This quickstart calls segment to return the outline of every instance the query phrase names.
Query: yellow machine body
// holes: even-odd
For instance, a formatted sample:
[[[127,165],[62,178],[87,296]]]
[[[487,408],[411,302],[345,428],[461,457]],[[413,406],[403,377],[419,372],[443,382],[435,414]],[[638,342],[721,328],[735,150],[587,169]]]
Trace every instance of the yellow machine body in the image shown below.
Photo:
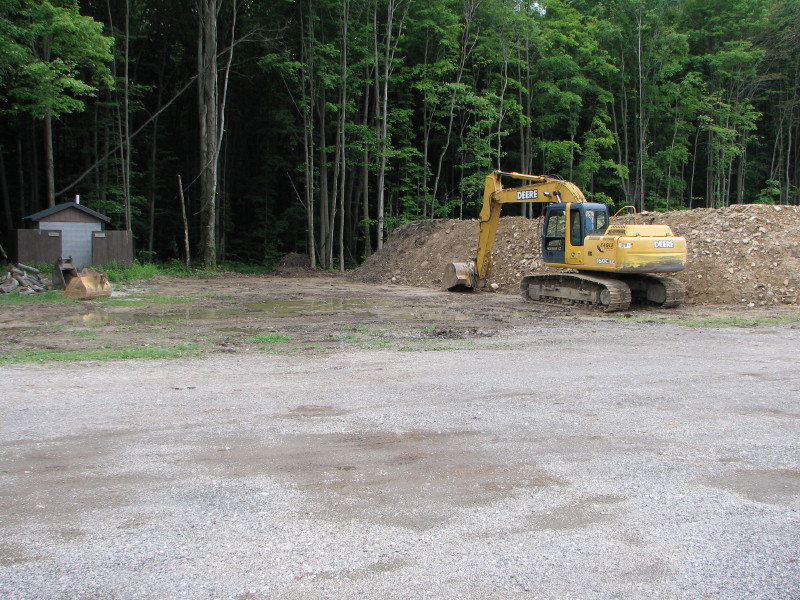
[[[628,225],[610,225],[603,235],[587,235],[578,246],[572,244],[568,225],[565,239],[565,252],[564,261],[544,261],[547,267],[616,273],[671,273],[683,270],[686,262],[687,252],[685,238],[674,235],[671,229],[665,225]]]
[[[685,267],[687,253],[685,239],[675,235],[667,225],[612,224],[607,205],[587,201],[582,192],[574,183],[550,177],[495,171],[486,176],[477,252],[474,261],[446,265],[442,283],[447,290],[486,288],[491,266],[491,257],[503,203],[547,203],[541,237],[542,260],[546,266],[565,270],[562,275],[536,274],[526,276],[519,285],[526,300],[602,305],[608,310],[626,309],[632,298],[667,307],[680,305],[683,295],[683,286],[677,280],[657,274],[678,272]],[[524,186],[504,188],[501,179],[503,175],[531,182]]]

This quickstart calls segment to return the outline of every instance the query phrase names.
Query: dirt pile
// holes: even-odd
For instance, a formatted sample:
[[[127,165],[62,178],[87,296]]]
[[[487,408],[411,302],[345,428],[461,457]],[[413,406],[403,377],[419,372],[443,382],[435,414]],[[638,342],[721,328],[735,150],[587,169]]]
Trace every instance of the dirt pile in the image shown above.
[[[792,206],[739,205],[718,209],[698,209],[665,213],[646,213],[637,217],[639,223],[665,223],[677,234],[687,239],[688,257],[686,269],[675,276],[686,284],[686,299],[688,303],[731,304],[758,306],[800,303],[800,208]],[[350,275],[358,281],[432,287],[439,287],[445,264],[452,262],[463,262],[474,258],[477,250],[478,220],[425,220],[411,223],[395,230],[382,249]],[[540,258],[539,232],[541,220],[505,216],[501,221],[493,254],[490,281],[500,285],[498,292],[518,294],[518,282],[525,274],[547,271]]]
[[[310,257],[306,254],[302,254],[291,252],[284,255],[274,270],[273,274],[283,277],[303,277],[317,274],[317,272],[311,268],[311,262]]]

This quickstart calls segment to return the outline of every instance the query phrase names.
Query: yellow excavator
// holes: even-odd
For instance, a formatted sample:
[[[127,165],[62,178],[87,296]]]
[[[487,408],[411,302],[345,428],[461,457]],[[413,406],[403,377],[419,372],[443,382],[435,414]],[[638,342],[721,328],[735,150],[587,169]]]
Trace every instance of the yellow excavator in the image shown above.
[[[653,224],[612,224],[608,205],[587,201],[582,191],[574,183],[554,177],[495,171],[486,176],[477,252],[474,262],[448,264],[443,275],[443,288],[450,290],[479,289],[487,287],[491,264],[491,257],[503,203],[545,203],[541,239],[542,258],[545,266],[569,271],[533,274],[524,277],[520,283],[521,294],[528,301],[595,306],[609,312],[627,309],[631,303],[656,305],[665,308],[681,305],[684,293],[683,283],[674,278],[662,275],[683,270],[686,262],[686,243],[684,238],[675,236],[669,226]],[[530,182],[525,186],[503,188],[502,176]]]

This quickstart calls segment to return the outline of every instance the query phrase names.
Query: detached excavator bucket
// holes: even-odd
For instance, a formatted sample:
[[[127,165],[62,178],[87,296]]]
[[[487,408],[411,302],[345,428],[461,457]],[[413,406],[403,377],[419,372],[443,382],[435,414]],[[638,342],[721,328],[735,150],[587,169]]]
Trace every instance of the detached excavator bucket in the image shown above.
[[[52,279],[54,288],[65,289],[70,281],[79,275],[71,257],[65,260],[59,257],[54,266],[53,275]]]
[[[104,273],[90,267],[84,268],[78,273],[70,261],[69,265],[71,268],[64,268],[60,271],[63,275],[62,280],[65,285],[65,289],[64,296],[73,299],[91,299],[101,297],[107,297],[111,295],[112,291],[109,281]]]
[[[476,285],[475,267],[473,262],[465,263],[450,263],[446,265],[442,278],[442,285],[445,290],[456,291],[474,289]]]

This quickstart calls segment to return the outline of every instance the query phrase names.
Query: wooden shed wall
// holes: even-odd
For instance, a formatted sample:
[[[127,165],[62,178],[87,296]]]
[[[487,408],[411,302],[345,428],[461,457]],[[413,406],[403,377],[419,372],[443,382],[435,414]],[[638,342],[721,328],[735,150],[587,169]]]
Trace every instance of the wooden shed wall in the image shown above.
[[[108,264],[114,262],[118,263],[126,267],[132,266],[133,260],[133,244],[131,231],[94,231],[92,237],[92,244],[93,264],[98,265]]]
[[[7,233],[5,237],[7,244],[3,245],[12,261],[31,265],[42,264],[55,264],[56,259],[68,257],[62,255],[62,232],[57,230],[19,229]],[[92,265],[100,266],[114,262],[127,267],[131,266],[133,262],[133,239],[130,231],[93,231],[91,240],[92,248]]]
[[[14,243],[14,247],[8,250],[11,254],[16,256],[16,262],[32,265],[44,263],[54,263],[61,255],[61,231],[55,230],[32,230],[15,230],[10,236]]]

